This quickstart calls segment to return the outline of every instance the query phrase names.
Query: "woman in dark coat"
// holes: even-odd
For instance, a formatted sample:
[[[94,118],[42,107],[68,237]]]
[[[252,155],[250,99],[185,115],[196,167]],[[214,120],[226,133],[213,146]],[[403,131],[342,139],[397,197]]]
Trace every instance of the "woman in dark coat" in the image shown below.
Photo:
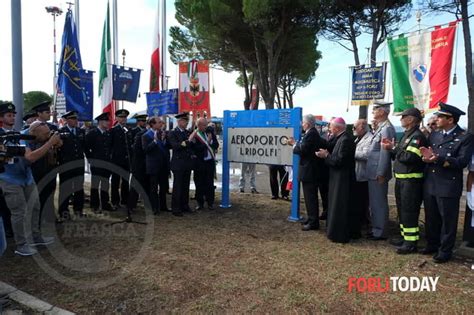
[[[319,150],[316,154],[317,156],[325,159],[325,163],[329,168],[329,206],[327,222],[327,236],[331,241],[341,243],[347,243],[352,238],[356,238],[360,237],[360,230],[359,221],[352,218],[350,196],[352,187],[355,180],[355,162],[354,158],[355,150],[355,144],[351,135],[346,132],[346,126],[345,121],[341,118],[335,118],[330,123],[331,132],[335,138],[335,144],[331,154],[326,150]]]

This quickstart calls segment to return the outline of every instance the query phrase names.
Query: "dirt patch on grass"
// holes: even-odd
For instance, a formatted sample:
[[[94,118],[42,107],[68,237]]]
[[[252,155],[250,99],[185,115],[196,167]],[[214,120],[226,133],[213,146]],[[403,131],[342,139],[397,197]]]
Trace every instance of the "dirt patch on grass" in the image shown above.
[[[70,223],[57,229],[57,235],[61,241],[49,249],[41,249],[41,263],[37,259],[17,257],[9,253],[1,259],[0,272],[2,280],[59,307],[80,313],[225,313],[245,312],[264,313],[311,313],[320,312],[343,313],[376,312],[467,312],[474,309],[474,271],[470,270],[473,262],[456,259],[444,265],[435,265],[430,257],[418,255],[398,256],[387,242],[355,241],[344,245],[331,243],[322,231],[301,232],[300,224],[286,221],[290,205],[284,200],[271,201],[268,195],[232,194],[232,209],[205,210],[179,219],[166,212],[153,218],[153,234],[147,245],[147,226],[117,227],[117,232],[108,232],[106,225],[124,214],[115,212],[112,217],[95,217]],[[347,293],[347,281],[349,277],[373,277],[406,276],[440,276],[436,292]],[[145,221],[144,210],[139,209],[135,219]],[[109,281],[113,283],[106,287],[94,288],[94,284]],[[52,271],[62,275],[62,280],[53,275]],[[131,263],[137,257],[141,259],[137,264]],[[391,227],[396,231],[395,221]]]

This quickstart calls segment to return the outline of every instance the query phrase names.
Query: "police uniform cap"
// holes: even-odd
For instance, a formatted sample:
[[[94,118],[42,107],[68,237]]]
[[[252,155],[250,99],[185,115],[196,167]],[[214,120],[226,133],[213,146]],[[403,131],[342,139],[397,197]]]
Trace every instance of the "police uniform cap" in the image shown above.
[[[6,113],[10,112],[12,113],[16,113],[16,109],[13,103],[9,102],[4,103],[0,104],[0,113]]]
[[[182,119],[189,120],[189,113],[187,112],[182,112],[184,113],[180,113],[176,115],[175,116],[176,119]]]
[[[62,118],[67,119],[77,119],[78,117],[78,112],[73,110],[68,112],[63,115],[62,114]]]
[[[39,112],[50,111],[50,109],[51,101],[44,101],[36,105],[32,108],[32,110],[38,113]]]
[[[25,121],[31,118],[36,117],[38,116],[36,112],[32,111],[30,111],[28,112],[24,115],[22,119],[24,120],[22,121]]]
[[[378,100],[373,102],[373,108],[390,108],[390,107],[393,103],[391,102],[387,102]]]
[[[136,114],[131,118],[135,118],[138,121],[146,121],[148,116],[149,115],[143,114]]]
[[[108,112],[105,112],[101,114],[95,118],[95,120],[99,121],[108,120],[106,121],[110,120]]]
[[[116,117],[124,117],[126,118],[130,114],[128,110],[124,109],[120,109],[116,111],[115,114]]]
[[[409,108],[400,113],[400,116],[412,116],[418,118],[420,120],[422,120],[422,115],[419,109],[415,108]]]
[[[434,114],[437,115],[442,115],[449,116],[453,117],[457,119],[462,115],[465,115],[465,112],[461,110],[454,106],[441,102],[439,104],[439,110]]]

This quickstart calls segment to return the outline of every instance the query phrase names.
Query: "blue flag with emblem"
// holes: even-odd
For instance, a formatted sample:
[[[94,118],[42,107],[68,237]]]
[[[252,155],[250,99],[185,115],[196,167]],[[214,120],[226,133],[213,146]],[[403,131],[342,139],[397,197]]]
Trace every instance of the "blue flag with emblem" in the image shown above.
[[[131,102],[135,103],[136,101],[139,87],[140,77],[140,70],[138,69],[128,68],[115,65],[113,67],[113,100],[122,100]]]
[[[171,89],[167,91],[156,92],[152,92],[146,93],[147,103],[147,112],[148,116],[159,116],[167,114],[178,114],[178,89]]]
[[[77,34],[71,10],[68,10],[66,17],[62,40],[62,44],[61,57],[59,63],[57,87],[64,95],[66,102],[66,111],[76,110],[79,114],[90,113],[90,117],[88,120],[92,119],[92,91],[87,89],[87,77],[92,81],[92,73],[83,70],[80,52],[77,38]],[[82,77],[84,76],[85,78],[83,83]],[[90,97],[88,102],[88,92]]]

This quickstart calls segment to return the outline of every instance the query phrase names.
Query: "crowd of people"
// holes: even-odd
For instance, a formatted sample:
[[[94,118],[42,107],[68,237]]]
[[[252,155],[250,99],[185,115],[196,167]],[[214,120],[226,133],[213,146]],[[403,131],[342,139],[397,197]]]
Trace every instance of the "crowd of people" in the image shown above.
[[[387,227],[389,215],[388,195],[389,181],[395,176],[395,198],[400,231],[389,240],[399,254],[418,253],[432,255],[435,263],[443,263],[452,259],[458,224],[460,200],[463,189],[463,172],[467,165],[470,171],[467,180],[467,190],[471,192],[474,176],[474,147],[473,136],[458,125],[459,118],[466,113],[451,105],[440,103],[438,111],[429,119],[427,127],[422,127],[423,115],[417,108],[410,108],[401,113],[400,121],[404,131],[403,137],[396,142],[396,132],[389,118],[391,102],[374,102],[372,128],[365,119],[356,120],[352,135],[347,129],[344,119],[340,117],[331,119],[328,136],[321,136],[315,127],[315,118],[311,115],[304,116],[302,123],[304,133],[300,141],[290,138],[289,144],[293,146],[293,152],[301,157],[298,178],[302,185],[307,214],[303,227],[304,231],[320,229],[320,220],[326,220],[328,238],[333,242],[344,243],[361,238],[363,225],[367,226],[367,239],[374,241],[383,241],[389,238]],[[468,204],[463,237],[468,246],[474,246],[474,228],[472,224],[472,210]],[[424,204],[426,245],[422,250],[417,249],[420,238],[419,218],[422,202]],[[319,216],[318,189],[323,203],[327,203],[327,211]]]
[[[5,143],[5,145],[25,145],[24,156],[7,157],[0,173],[0,221],[0,231],[4,225],[7,235],[13,236],[16,246],[14,252],[22,257],[37,254],[36,246],[52,244],[55,238],[42,235],[41,228],[47,218],[52,216],[58,224],[86,215],[84,211],[85,196],[84,191],[84,181],[86,158],[90,166],[91,179],[90,192],[90,209],[99,216],[103,211],[115,211],[126,208],[128,213],[135,211],[140,197],[155,215],[167,210],[176,216],[202,209],[207,204],[207,209],[214,210],[216,153],[219,145],[213,125],[204,118],[198,118],[192,131],[187,129],[190,116],[186,113],[176,114],[177,126],[173,130],[165,131],[165,121],[160,117],[135,116],[137,126],[129,129],[126,124],[129,113],[125,108],[115,111],[116,123],[113,127],[109,113],[104,113],[95,118],[98,126],[87,131],[78,126],[78,113],[72,110],[62,116],[65,122],[61,128],[49,122],[51,118],[50,102],[41,102],[23,117],[25,124],[21,134],[33,136],[31,141],[23,140],[19,143]],[[1,135],[14,134],[16,110],[12,103],[2,103],[0,107]],[[196,207],[189,207],[189,191],[191,170],[194,174]],[[169,175],[173,172],[173,186],[170,210],[165,196],[169,193]],[[56,213],[54,202],[58,174],[59,178],[58,208]]]

